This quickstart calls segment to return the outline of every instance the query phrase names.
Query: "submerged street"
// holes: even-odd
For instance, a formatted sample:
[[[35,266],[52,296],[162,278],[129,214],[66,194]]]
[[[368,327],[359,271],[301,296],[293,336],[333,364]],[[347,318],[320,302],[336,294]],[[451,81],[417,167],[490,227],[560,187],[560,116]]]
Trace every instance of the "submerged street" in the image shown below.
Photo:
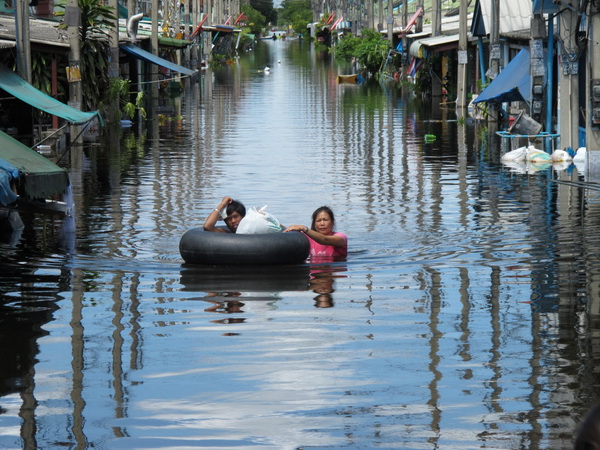
[[[197,84],[186,83],[183,95],[160,104],[160,117],[85,146],[70,173],[75,204],[74,221],[41,214],[24,214],[25,231],[1,238],[0,341],[3,362],[0,374],[0,448],[401,448],[406,449],[569,448],[579,421],[599,397],[597,336],[600,266],[600,204],[593,194],[559,181],[578,181],[580,174],[574,165],[527,167],[527,173],[501,164],[502,142],[473,120],[458,121],[454,112],[401,92],[390,84],[337,84],[337,76],[352,71],[300,40],[259,41],[254,52],[243,54],[236,65],[206,71]],[[310,224],[310,215],[318,206],[329,205],[335,213],[337,229],[349,237],[348,261],[283,267],[209,267],[184,265],[178,250],[179,239],[190,228],[199,227],[224,196],[236,198],[249,207],[264,207],[284,224]]]

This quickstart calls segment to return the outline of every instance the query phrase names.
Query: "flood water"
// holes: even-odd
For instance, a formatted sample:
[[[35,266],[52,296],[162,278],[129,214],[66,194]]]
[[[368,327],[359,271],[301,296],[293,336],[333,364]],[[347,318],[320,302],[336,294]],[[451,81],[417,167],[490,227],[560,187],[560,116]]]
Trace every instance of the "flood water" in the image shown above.
[[[71,168],[76,224],[56,216],[24,214],[25,231],[3,237],[0,286],[0,448],[347,448],[462,449],[569,448],[580,419],[600,395],[598,321],[600,281],[600,204],[591,193],[553,180],[576,180],[581,176],[573,166],[559,172],[551,167],[522,174],[500,164],[500,143],[481,126],[456,120],[456,113],[382,85],[337,85],[336,75],[350,70],[298,40],[260,42],[235,65],[206,72],[197,84],[186,84],[184,95],[162,103],[158,119],[86,146]],[[177,247],[184,231],[199,226],[225,195],[268,210],[284,224],[309,224],[312,211],[323,204],[333,207],[338,230],[348,234],[350,252],[346,261],[283,267],[198,267],[184,265]]]

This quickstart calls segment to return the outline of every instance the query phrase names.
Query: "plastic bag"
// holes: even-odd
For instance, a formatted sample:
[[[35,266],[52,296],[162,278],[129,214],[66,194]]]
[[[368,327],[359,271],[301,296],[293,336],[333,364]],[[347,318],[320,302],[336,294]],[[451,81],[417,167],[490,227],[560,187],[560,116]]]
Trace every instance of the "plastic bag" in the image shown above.
[[[248,210],[244,218],[239,223],[236,233],[239,234],[261,234],[282,232],[281,224],[277,218],[265,211],[267,207],[267,205],[259,209],[253,207]]]

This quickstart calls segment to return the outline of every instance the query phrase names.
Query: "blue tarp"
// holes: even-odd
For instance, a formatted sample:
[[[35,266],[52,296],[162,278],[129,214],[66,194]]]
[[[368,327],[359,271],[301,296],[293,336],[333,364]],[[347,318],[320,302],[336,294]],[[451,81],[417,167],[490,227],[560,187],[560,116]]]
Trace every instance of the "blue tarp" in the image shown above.
[[[65,192],[69,182],[68,174],[66,170],[58,166],[40,154],[5,133],[0,131],[0,172],[6,173],[5,180],[9,181],[18,177],[21,190],[20,195],[25,198],[32,199],[44,199]]]
[[[524,101],[530,104],[531,98],[530,54],[529,48],[524,47],[517,55],[482,92],[472,103],[484,102],[493,103],[499,103],[517,101]]]
[[[5,66],[0,64],[0,87],[11,95],[23,101],[36,108],[44,111],[48,113],[62,118],[74,124],[83,124],[88,122],[98,115],[102,124],[102,119],[97,112],[83,112],[69,106],[43,93],[28,83],[14,72]]]
[[[9,205],[17,200],[17,196],[11,188],[10,184],[13,179],[18,179],[19,175],[19,170],[15,166],[11,164],[7,161],[0,159],[0,205],[5,206]]]
[[[161,66],[166,68],[189,76],[194,75],[196,71],[179,65],[146,51],[136,46],[130,44],[120,45],[121,49],[137,58],[141,59],[147,62]]]

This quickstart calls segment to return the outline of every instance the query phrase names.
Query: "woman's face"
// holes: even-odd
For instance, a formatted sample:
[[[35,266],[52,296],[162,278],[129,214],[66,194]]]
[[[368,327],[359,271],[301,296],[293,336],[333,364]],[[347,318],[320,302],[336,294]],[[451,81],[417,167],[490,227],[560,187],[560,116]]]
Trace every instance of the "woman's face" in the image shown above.
[[[315,227],[316,231],[320,233],[325,235],[329,235],[333,233],[333,223],[329,214],[324,211],[320,211],[322,212],[318,213],[315,219]]]

